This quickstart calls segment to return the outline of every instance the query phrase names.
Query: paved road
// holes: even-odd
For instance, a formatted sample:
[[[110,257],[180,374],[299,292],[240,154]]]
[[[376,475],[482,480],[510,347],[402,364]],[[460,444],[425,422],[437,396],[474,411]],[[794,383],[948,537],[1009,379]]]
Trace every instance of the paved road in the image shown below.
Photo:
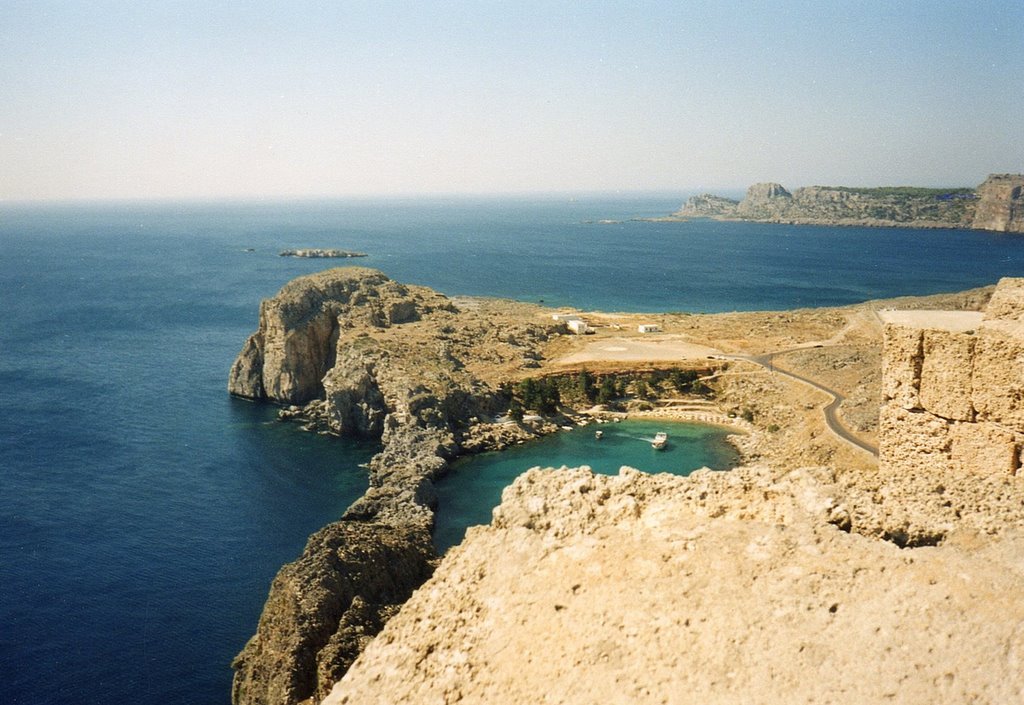
[[[754,356],[738,355],[722,356],[731,359],[748,361],[759,365],[771,371],[779,373],[807,384],[831,396],[832,400],[823,410],[826,424],[833,433],[844,441],[877,457],[878,453],[878,448],[865,442],[853,434],[849,429],[844,426],[838,417],[837,412],[845,397],[837,392],[811,379],[780,368],[774,365],[772,359],[776,355],[790,351],[779,352]]]

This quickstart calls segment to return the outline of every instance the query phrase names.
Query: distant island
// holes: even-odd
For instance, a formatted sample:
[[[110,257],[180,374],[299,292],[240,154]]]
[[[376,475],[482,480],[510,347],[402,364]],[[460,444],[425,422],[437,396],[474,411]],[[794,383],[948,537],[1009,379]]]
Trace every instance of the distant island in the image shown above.
[[[977,188],[964,187],[943,189],[911,187],[877,187],[873,188],[810,186],[789,191],[780,184],[771,182],[750,185],[743,200],[739,201],[707,193],[690,197],[679,211],[656,221],[675,221],[696,218],[836,226],[939,228],[964,228],[1024,234],[1024,174],[992,174]]]
[[[366,253],[357,252],[338,249],[285,249],[278,254],[283,257],[323,258],[351,258],[368,257]]]

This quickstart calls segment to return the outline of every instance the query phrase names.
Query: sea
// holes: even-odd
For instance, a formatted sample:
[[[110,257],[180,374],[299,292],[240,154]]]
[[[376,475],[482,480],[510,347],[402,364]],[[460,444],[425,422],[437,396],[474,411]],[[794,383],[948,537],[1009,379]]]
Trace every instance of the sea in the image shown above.
[[[682,223],[636,221],[678,209],[683,194],[559,195],[543,197],[472,197],[301,201],[0,204],[0,679],[0,702],[16,704],[229,703],[232,659],[252,634],[275,571],[300,553],[309,534],[339,515],[367,486],[364,464],[378,449],[374,442],[320,437],[276,421],[274,407],[231,398],[225,390],[229,365],[257,324],[258,304],[294,277],[346,262],[278,257],[284,248],[331,247],[368,253],[352,263],[378,268],[399,281],[431,286],[447,294],[502,297],[589,310],[716,312],[849,304],[873,298],[954,291],[1024,275],[1024,236],[964,231],[839,228],[697,221]],[[467,524],[487,521],[502,486],[527,466],[593,463],[591,438],[582,432],[525,451],[465,461],[442,486],[438,544],[456,542]],[[697,430],[669,434],[694,454],[668,470],[725,462],[721,433]],[[651,449],[634,438],[606,470],[624,459],[642,466]]]

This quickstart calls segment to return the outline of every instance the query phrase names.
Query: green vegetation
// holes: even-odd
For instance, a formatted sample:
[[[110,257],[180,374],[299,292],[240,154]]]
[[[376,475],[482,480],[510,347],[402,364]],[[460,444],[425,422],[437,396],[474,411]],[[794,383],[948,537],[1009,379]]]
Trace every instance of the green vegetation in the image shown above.
[[[931,188],[900,186],[878,187],[854,187],[833,186],[822,188],[849,193],[853,193],[875,197],[920,198],[957,198],[974,197],[975,193],[973,188],[960,187],[956,188]]]
[[[670,396],[677,393],[698,395],[709,398],[714,396],[714,390],[700,378],[710,370],[692,370],[674,369],[597,375],[585,370],[569,375],[556,375],[525,379],[517,383],[504,382],[499,387],[499,392],[508,402],[509,415],[515,420],[521,420],[527,410],[543,414],[555,413],[562,403],[581,407],[596,404],[614,406],[630,392],[639,400]]]

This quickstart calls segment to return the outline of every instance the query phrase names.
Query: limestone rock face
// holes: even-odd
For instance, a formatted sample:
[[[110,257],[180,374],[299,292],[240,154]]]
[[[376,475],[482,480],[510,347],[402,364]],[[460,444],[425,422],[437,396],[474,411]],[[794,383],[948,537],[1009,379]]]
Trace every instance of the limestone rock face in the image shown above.
[[[248,340],[230,372],[229,389],[233,394],[295,405],[281,411],[282,418],[301,418],[322,431],[379,438],[385,448],[370,461],[368,491],[346,510],[341,521],[313,535],[302,557],[281,570],[273,585],[255,636],[235,661],[234,705],[294,705],[320,699],[406,598],[429,574],[434,556],[430,535],[437,498],[432,481],[444,472],[472,425],[504,408],[492,376],[511,374],[539,358],[542,344],[561,327],[529,305],[495,301],[471,301],[460,311],[449,299],[426,288],[400,285],[375,270],[343,267],[296,279],[261,306],[259,328]]]
[[[1019,233],[1024,232],[1024,174],[992,174],[977,189],[979,200],[971,228]]]
[[[259,328],[247,342],[231,370],[228,387],[231,394],[256,399],[265,398],[282,403],[302,404],[323,394],[322,378],[333,365],[342,325],[362,324],[377,327],[385,327],[415,320],[421,315],[439,308],[450,308],[450,303],[443,297],[424,288],[410,287],[393,282],[380,272],[365,268],[352,267],[333,269],[299,278],[285,285],[276,296],[263,302],[260,307]]]
[[[675,215],[682,217],[727,217],[734,216],[739,202],[731,199],[704,193],[689,198]]]
[[[491,526],[474,528],[362,654],[324,702],[328,704],[537,702],[728,703],[1018,702],[1024,698],[1024,562],[1024,533],[1015,526],[986,541],[970,531],[950,537],[940,546],[909,549],[837,529],[837,490],[826,473],[811,468],[778,477],[765,468],[745,468],[722,473],[699,472],[687,478],[622,470],[617,478],[565,469],[531,470],[506,489]]]
[[[404,528],[386,524],[343,521],[329,525],[311,536],[300,559],[283,567],[274,581],[256,632],[232,664],[236,672],[233,689],[233,702],[266,705],[291,704],[322,699],[391,614],[431,572],[434,555],[429,533],[421,528]]]
[[[845,226],[988,229],[1024,233],[1024,175],[992,175],[978,188],[931,189],[907,187],[862,188],[850,187],[808,186],[789,191],[779,184],[771,182],[758,183],[750,186],[744,199],[738,203],[709,194],[692,197],[673,217],[693,217],[734,218],[764,222]]]
[[[792,194],[780,184],[772,182],[752,184],[748,189],[745,197],[739,204],[737,208],[737,214],[743,217],[770,217],[785,212],[792,200]]]

